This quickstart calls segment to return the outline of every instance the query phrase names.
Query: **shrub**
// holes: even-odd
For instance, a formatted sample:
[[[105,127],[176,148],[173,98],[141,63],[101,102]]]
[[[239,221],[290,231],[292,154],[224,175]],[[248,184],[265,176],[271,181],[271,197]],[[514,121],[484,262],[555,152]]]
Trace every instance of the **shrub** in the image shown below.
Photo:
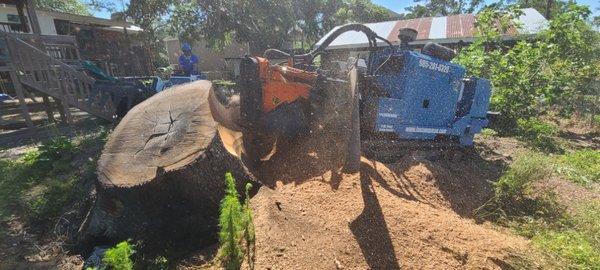
[[[243,220],[242,207],[239,200],[234,178],[230,172],[225,175],[226,189],[225,197],[221,200],[219,223],[220,228],[219,237],[220,247],[218,252],[218,256],[226,269],[236,270],[240,268],[243,260],[243,249],[241,245]]]
[[[556,105],[560,113],[567,114],[574,110],[574,101],[585,95],[593,95],[594,88],[590,87],[600,75],[598,64],[600,57],[599,35],[587,21],[590,12],[587,7],[569,3],[564,10],[552,19],[546,29],[538,34],[536,39],[524,39],[509,47],[501,40],[511,22],[521,13],[512,7],[505,11],[486,9],[479,13],[477,17],[476,28],[479,36],[470,46],[462,50],[454,61],[464,65],[471,75],[480,76],[490,79],[494,89],[491,100],[491,109],[502,113],[497,122],[505,128],[515,128],[517,119],[528,119],[542,112],[550,106]]]
[[[109,249],[105,252],[102,262],[110,269],[119,270],[129,270],[133,269],[134,264],[130,257],[135,253],[133,246],[126,241],[124,241],[117,244],[116,246]]]
[[[234,179],[230,172],[225,175],[226,187],[226,192],[225,196],[221,202],[219,223],[220,227],[219,238],[220,242],[220,246],[217,257],[226,269],[240,269],[244,256],[244,248],[250,269],[253,269],[254,254],[255,232],[251,210],[249,202],[249,192],[252,186],[249,182],[245,188],[245,198],[243,206],[240,203]]]

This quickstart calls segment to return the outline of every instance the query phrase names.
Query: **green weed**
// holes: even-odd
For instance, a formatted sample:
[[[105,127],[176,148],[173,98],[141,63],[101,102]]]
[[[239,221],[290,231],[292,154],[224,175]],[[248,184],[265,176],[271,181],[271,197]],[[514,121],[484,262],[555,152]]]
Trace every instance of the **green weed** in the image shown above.
[[[489,128],[485,128],[483,129],[482,129],[480,134],[485,137],[494,137],[498,135],[498,132],[493,129]]]
[[[13,214],[26,213],[22,215],[38,221],[43,221],[51,219],[59,215],[62,208],[80,194],[78,186],[78,180],[87,177],[93,176],[93,171],[96,162],[89,162],[86,169],[83,173],[77,168],[73,168],[72,162],[75,156],[88,146],[81,143],[76,145],[71,139],[63,136],[57,136],[43,143],[37,149],[31,150],[18,159],[10,160],[0,160],[0,221]],[[98,141],[102,136],[100,131],[94,140]]]
[[[71,177],[66,179],[54,178],[49,179],[40,185],[43,190],[44,191],[27,202],[27,207],[28,205],[30,215],[37,220],[41,220],[58,216],[65,205],[78,195],[82,194],[77,187],[78,178],[74,177]]]
[[[561,262],[568,269],[597,269],[598,265],[600,265],[600,253],[586,238],[584,234],[574,230],[561,231],[563,232],[551,231],[545,231],[533,237],[532,241],[537,247],[545,251],[555,260]]]
[[[597,169],[593,166],[597,164],[597,151],[589,150],[583,150],[560,156],[549,156],[538,153],[531,153],[517,157],[507,171],[494,186],[495,196],[474,212],[477,218],[488,218],[508,224],[518,234],[532,239],[533,244],[546,255],[553,267],[564,269],[597,269],[600,264],[600,212],[600,202],[591,202],[583,204],[572,213],[564,211],[564,207],[559,205],[553,193],[547,192],[533,192],[533,183],[542,180],[557,171],[556,166],[568,166],[574,171],[578,171],[577,176],[586,175],[586,179],[592,179],[590,175],[594,175]]]
[[[559,153],[563,151],[556,141],[555,138],[559,130],[555,126],[535,118],[529,119],[517,119],[517,131],[518,137],[525,141],[535,148],[544,151],[548,152]]]
[[[571,181],[582,184],[600,183],[600,150],[584,149],[585,150],[580,150],[560,156],[558,159],[559,164],[556,169],[558,173],[565,176]]]
[[[548,213],[553,209],[554,201],[549,194],[536,195],[532,194],[532,187],[535,182],[543,179],[552,173],[551,160],[549,157],[536,153],[531,153],[522,155],[516,158],[507,171],[494,185],[494,196],[486,203],[474,211],[475,218],[482,219],[493,218],[491,219],[503,218],[525,212]]]
[[[106,265],[108,269],[119,270],[129,270],[133,269],[134,264],[131,257],[135,252],[133,245],[129,244],[126,240],[117,244],[116,246],[109,249],[105,252],[102,262]]]
[[[544,251],[547,255],[560,263],[562,268],[569,269],[597,269],[600,264],[600,218],[600,203],[596,202],[589,202],[580,206],[574,214],[570,215],[565,215],[560,221],[544,226],[538,227],[534,234],[530,236],[534,244],[540,249]]]

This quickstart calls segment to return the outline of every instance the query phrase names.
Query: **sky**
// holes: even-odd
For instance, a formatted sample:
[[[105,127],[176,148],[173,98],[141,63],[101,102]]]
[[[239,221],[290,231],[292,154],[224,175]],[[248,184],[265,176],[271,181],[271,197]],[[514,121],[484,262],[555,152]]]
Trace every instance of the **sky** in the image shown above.
[[[371,0],[377,4],[383,6],[398,13],[405,13],[405,8],[414,4],[414,0]],[[600,7],[600,0],[578,0],[575,2],[582,4],[590,6],[590,7],[594,15],[600,15],[600,11],[596,10]],[[118,10],[122,10],[124,6],[128,4],[130,0],[108,0],[114,3]],[[110,13],[103,11],[95,11],[94,14],[97,17],[106,18],[110,18]],[[494,2],[490,0],[486,0],[486,2]]]

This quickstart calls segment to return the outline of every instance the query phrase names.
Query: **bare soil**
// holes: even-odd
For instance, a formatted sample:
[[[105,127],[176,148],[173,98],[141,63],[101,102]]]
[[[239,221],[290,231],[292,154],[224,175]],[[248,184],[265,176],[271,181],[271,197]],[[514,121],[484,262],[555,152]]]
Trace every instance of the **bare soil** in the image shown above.
[[[511,259],[525,251],[528,241],[495,229],[487,224],[479,225],[465,216],[489,195],[484,177],[476,179],[461,176],[431,162],[406,158],[399,163],[388,165],[364,159],[360,175],[344,175],[336,188],[329,173],[298,185],[293,184],[279,185],[273,190],[264,187],[252,200],[257,231],[256,269],[331,269],[343,267],[350,269],[414,269],[499,268],[512,264]]]
[[[260,179],[264,185],[251,200],[256,230],[256,254],[255,269],[508,269],[514,267],[536,267],[525,263],[524,254],[530,253],[529,241],[488,223],[478,224],[471,218],[473,210],[481,205],[492,196],[491,182],[498,179],[511,155],[521,150],[522,145],[515,141],[509,141],[504,149],[499,150],[493,145],[480,144],[477,149],[461,153],[452,153],[415,151],[395,163],[387,164],[363,158],[360,174],[342,174],[328,167],[328,157],[317,148],[302,153],[300,143],[292,145],[286,154],[276,155],[262,167]],[[207,263],[216,252],[214,245],[180,263],[179,269],[218,268],[215,264]]]

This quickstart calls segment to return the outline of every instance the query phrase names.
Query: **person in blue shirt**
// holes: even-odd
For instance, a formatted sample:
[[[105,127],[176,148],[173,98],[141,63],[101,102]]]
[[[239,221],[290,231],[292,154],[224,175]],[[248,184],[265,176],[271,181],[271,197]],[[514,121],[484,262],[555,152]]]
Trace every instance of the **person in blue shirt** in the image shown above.
[[[188,43],[184,43],[182,47],[183,54],[179,57],[179,62],[181,69],[182,69],[185,76],[195,75],[199,75],[201,74],[197,67],[199,60],[199,59],[196,55],[192,54],[192,48]]]

